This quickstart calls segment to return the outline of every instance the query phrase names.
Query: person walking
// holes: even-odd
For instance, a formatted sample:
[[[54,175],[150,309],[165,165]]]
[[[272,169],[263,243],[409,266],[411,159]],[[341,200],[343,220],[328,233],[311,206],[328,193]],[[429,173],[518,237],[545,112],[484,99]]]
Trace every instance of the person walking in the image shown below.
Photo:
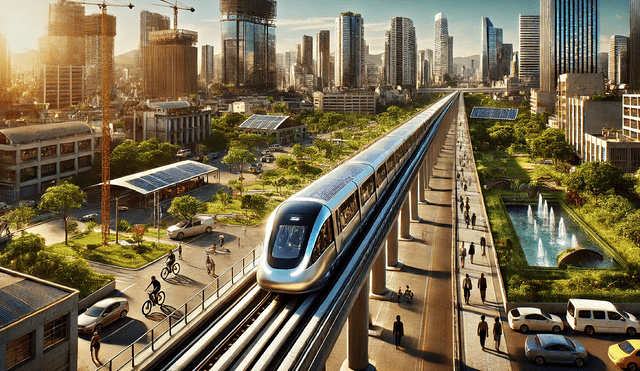
[[[400,315],[396,315],[396,322],[394,322],[393,330],[393,334],[395,339],[396,350],[400,345],[401,347],[401,339],[403,335],[404,337],[403,322],[402,324]]]
[[[502,327],[500,321],[499,316],[495,316],[495,321],[493,327],[493,333],[496,351],[499,352],[501,336],[502,334]]]
[[[224,243],[224,235],[219,235],[219,241],[220,247],[222,250]]]
[[[180,243],[177,249],[178,251],[178,258],[181,260],[183,260],[182,255],[182,246]]]
[[[461,241],[460,250],[459,248],[459,253],[461,261],[461,267],[464,268],[465,264],[465,258],[467,254],[467,251],[464,245],[464,243],[465,242]]]
[[[464,203],[461,199],[460,204],[460,212],[462,213],[464,210]]]
[[[485,303],[486,294],[487,282],[483,272],[481,275],[478,282],[478,286],[480,290],[481,299],[483,304]]]
[[[100,338],[97,332],[94,332],[90,342],[90,348],[92,361],[95,363],[97,361],[101,366],[102,364],[103,363],[99,360]],[[95,354],[95,360],[94,357],[94,352]]]
[[[472,213],[471,219],[472,229],[475,229],[476,219],[476,214],[474,213]]]
[[[479,337],[481,346],[483,351],[485,350],[485,343],[486,339],[488,336],[488,325],[486,321],[485,320],[485,315],[481,315],[481,320],[479,324],[478,325],[477,333]]]
[[[469,215],[468,210],[466,210],[464,215],[466,227],[468,229],[470,223],[470,219]]]
[[[208,253],[206,256],[206,262],[205,262],[208,274],[214,277],[215,278],[217,278],[217,275],[215,273],[215,264],[214,262],[210,257]]]
[[[464,280],[463,278],[463,288],[464,294],[465,304],[469,305],[470,293],[471,289],[472,291],[472,283],[468,273],[467,275],[466,273]]]
[[[482,256],[485,256],[486,254],[485,247],[486,249],[486,239],[484,235],[483,235],[480,240],[480,243],[482,251]]]
[[[468,256],[469,254],[471,264],[473,264],[473,260],[475,252],[475,246],[473,242],[472,241],[468,250]]]

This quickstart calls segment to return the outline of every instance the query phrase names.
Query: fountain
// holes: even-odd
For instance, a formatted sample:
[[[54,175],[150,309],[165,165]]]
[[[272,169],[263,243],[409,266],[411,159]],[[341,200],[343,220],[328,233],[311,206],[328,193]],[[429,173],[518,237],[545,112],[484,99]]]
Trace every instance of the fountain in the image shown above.
[[[528,221],[530,225],[532,225],[534,221],[533,214],[532,210],[531,205],[528,205],[527,215],[528,217]]]
[[[564,223],[564,219],[561,217],[559,222],[558,229],[558,243],[565,245],[566,243],[567,235],[566,228]]]
[[[538,215],[542,215],[543,202],[543,198],[541,194],[539,194],[539,198],[538,202],[537,213]]]
[[[546,255],[543,244],[542,239],[538,239],[537,265],[540,266],[546,266]]]
[[[553,207],[550,206],[549,217],[549,225],[551,233],[555,232],[555,215]]]
[[[538,228],[537,222],[534,218],[533,225],[534,223],[534,236],[536,236],[537,237],[539,229]]]
[[[579,248],[579,244],[577,238],[575,234],[572,235],[571,248]]]
[[[542,216],[544,223],[544,225],[548,225],[548,205],[546,200],[544,200],[544,202],[542,210]]]

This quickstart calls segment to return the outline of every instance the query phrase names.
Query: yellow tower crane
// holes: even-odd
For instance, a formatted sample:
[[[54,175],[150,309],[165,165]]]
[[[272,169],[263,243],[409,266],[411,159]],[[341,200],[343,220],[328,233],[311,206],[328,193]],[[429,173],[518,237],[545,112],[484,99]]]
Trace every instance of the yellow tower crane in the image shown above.
[[[168,5],[160,4],[151,4],[153,5],[172,8],[174,11],[174,29],[177,30],[177,26],[178,10],[188,10],[192,12],[196,10],[192,7],[188,7],[178,3],[177,1],[173,4],[166,0],[158,0]]]
[[[111,140],[109,123],[111,119],[110,94],[110,72],[112,64],[111,54],[108,48],[108,34],[107,7],[127,7],[131,9],[135,6],[130,3],[126,4],[122,3],[116,0],[111,0],[112,2],[108,3],[104,0],[95,2],[89,1],[63,0],[63,2],[67,2],[88,5],[96,5],[101,9],[102,55],[102,149],[101,158],[102,156],[102,184],[101,207],[102,242],[107,245],[110,232],[110,168]]]

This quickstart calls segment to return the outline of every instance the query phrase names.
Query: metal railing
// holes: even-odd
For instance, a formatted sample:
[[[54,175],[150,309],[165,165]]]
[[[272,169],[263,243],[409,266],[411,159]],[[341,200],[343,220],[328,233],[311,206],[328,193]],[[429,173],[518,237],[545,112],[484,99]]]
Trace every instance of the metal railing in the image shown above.
[[[220,298],[222,289],[228,290],[246,274],[247,270],[256,266],[263,246],[259,245],[228,269],[217,277],[212,282],[197,293],[193,297],[169,314],[156,325],[97,369],[95,371],[101,370],[118,371],[129,365],[133,369],[149,358],[149,354],[145,356],[143,360],[137,362],[144,352],[149,350],[153,352],[160,349],[165,344],[175,335],[184,330],[186,325],[200,316]]]

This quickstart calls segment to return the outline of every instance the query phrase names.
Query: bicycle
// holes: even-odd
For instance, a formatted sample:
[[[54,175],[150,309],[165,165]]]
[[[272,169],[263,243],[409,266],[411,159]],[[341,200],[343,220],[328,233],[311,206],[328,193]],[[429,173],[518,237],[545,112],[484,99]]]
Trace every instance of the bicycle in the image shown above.
[[[177,276],[180,270],[180,266],[179,263],[175,262],[174,262],[172,266],[171,272],[175,275]],[[170,272],[169,268],[166,266],[162,269],[161,274],[161,276],[163,280],[166,280]]]
[[[144,316],[146,316],[150,313],[153,306],[154,305],[150,298],[144,302],[142,308],[142,312]],[[163,291],[159,291],[157,295],[156,300],[158,305],[162,305],[163,304],[165,299],[165,295]],[[150,290],[144,290],[151,295],[152,291]]]

